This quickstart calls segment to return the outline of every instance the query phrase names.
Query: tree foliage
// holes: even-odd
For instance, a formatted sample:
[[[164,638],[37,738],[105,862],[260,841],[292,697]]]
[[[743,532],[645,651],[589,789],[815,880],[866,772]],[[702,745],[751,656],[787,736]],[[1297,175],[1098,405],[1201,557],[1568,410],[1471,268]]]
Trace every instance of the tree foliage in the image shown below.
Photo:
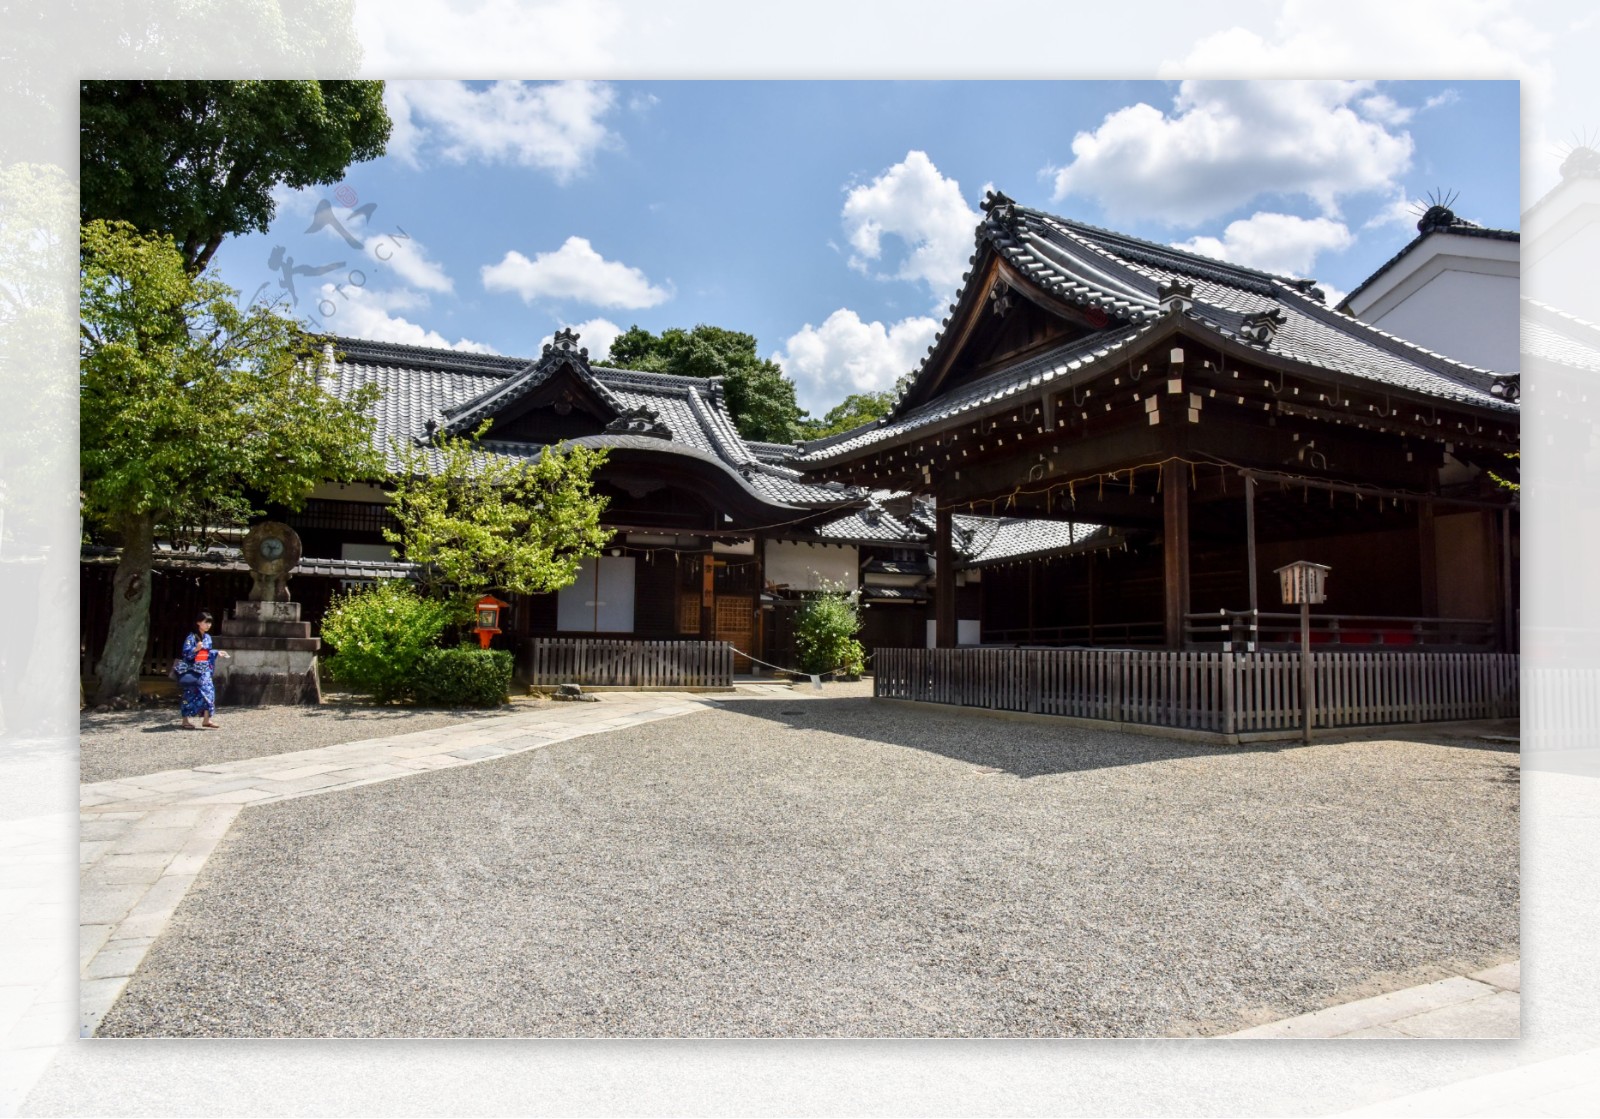
[[[388,542],[399,545],[407,559],[425,567],[433,584],[449,584],[473,594],[492,589],[525,594],[549,592],[573,583],[582,559],[597,556],[612,534],[599,523],[607,499],[592,493],[593,473],[605,460],[604,450],[560,445],[545,448],[537,458],[521,460],[483,451],[478,443],[490,424],[486,422],[470,437],[445,437],[428,447],[396,444],[400,467],[391,508],[400,528],[384,532]]]
[[[809,420],[804,423],[802,437],[806,439],[815,439],[845,432],[887,415],[893,406],[896,394],[891,391],[850,394],[842,402],[831,409],[819,420]]]
[[[381,466],[371,446],[375,389],[336,399],[318,381],[313,347],[295,325],[261,307],[242,310],[232,289],[217,281],[191,275],[169,238],[143,235],[126,223],[94,221],[82,228],[80,259],[80,489],[84,518],[122,534],[123,550],[116,575],[110,633],[99,669],[101,701],[134,693],[148,635],[149,579],[155,531],[241,519],[252,512],[252,500],[294,508],[321,481],[375,476]]]
[[[611,345],[607,364],[621,368],[701,378],[721,378],[727,407],[741,435],[748,440],[787,443],[800,438],[806,414],[797,405],[794,385],[776,363],[758,356],[755,336],[702,324],[690,330],[670,328],[657,335],[635,325],[617,337]]]
[[[183,527],[207,512],[237,519],[251,512],[249,494],[266,503],[296,507],[320,481],[373,476],[381,467],[371,445],[376,388],[370,387],[341,400],[324,389],[318,380],[317,347],[293,323],[261,307],[239,308],[235,291],[219,281],[189,275],[169,239],[141,235],[128,224],[95,221],[82,229],[80,328],[80,471],[85,515],[112,526],[131,516],[149,516],[160,526]]]
[[[200,273],[227,235],[266,230],[274,214],[274,187],[300,188],[340,181],[348,165],[381,156],[392,126],[382,102],[382,81],[327,80],[219,81],[85,81],[80,84],[81,220],[126,220],[143,231],[171,235],[189,272]]]

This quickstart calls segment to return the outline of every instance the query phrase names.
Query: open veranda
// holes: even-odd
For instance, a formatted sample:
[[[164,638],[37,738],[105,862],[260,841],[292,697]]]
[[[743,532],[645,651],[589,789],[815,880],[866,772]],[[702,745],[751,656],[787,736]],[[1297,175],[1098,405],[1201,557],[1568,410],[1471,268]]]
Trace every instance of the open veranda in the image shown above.
[[[1518,755],[1486,724],[1326,735],[1311,743],[1220,746],[874,701],[867,685],[829,684],[822,692],[760,685],[717,696],[608,694],[596,705],[521,701],[497,717],[415,724],[313,708],[233,710],[217,739],[215,763],[138,746],[133,713],[85,719],[85,868],[86,1024],[101,1036],[1154,1036],[1218,1034],[1501,963],[1518,956]],[[299,743],[292,755],[229,741]],[[115,741],[116,769],[93,767]]]

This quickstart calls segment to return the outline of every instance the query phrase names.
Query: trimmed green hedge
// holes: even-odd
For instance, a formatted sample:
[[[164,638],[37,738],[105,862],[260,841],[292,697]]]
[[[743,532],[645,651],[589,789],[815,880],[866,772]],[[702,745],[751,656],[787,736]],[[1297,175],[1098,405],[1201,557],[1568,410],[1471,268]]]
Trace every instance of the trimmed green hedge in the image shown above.
[[[419,662],[439,639],[452,615],[446,604],[420,596],[412,586],[399,580],[358,588],[334,598],[320,625],[322,641],[333,650],[324,663],[333,682],[372,694],[380,703],[409,696]]]
[[[438,648],[425,651],[416,663],[411,682],[411,691],[419,703],[431,705],[492,707],[507,702],[513,674],[513,657],[509,651],[494,649],[483,649],[474,645],[464,645],[453,648]]]

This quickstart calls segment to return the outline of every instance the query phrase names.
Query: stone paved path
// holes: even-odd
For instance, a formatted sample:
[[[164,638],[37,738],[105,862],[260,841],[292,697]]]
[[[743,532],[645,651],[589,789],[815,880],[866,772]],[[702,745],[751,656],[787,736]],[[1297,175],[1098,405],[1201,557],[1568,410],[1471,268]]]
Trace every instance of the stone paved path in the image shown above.
[[[1221,1036],[1241,1038],[1514,1038],[1520,1037],[1520,959],[1465,976],[1454,977],[1320,1010]]]
[[[678,693],[609,693],[598,703],[560,703],[508,718],[504,716],[407,734],[83,785],[80,792],[79,905],[80,1037],[92,1035],[174,913],[217,844],[243,807],[379,782],[424,771],[471,764],[539,748],[557,742],[702,710],[705,701]]]

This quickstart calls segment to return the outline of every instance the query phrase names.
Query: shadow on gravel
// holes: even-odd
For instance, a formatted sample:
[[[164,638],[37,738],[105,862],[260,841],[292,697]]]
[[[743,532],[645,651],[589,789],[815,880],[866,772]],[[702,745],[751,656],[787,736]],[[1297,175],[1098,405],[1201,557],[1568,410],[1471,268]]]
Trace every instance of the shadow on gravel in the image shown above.
[[[725,699],[716,703],[722,709],[781,724],[789,730],[834,733],[933,753],[970,764],[1027,778],[1192,758],[1209,758],[1237,754],[1254,755],[1285,754],[1339,741],[1384,741],[1396,736],[1365,732],[1344,738],[1320,738],[1309,747],[1294,741],[1229,746],[1201,744],[1131,732],[1043,724],[988,716],[978,709],[952,708],[948,712],[877,703],[872,697],[816,697],[800,703],[779,699]],[[1404,741],[1516,755],[1516,745],[1484,741],[1474,736],[1405,733]]]

